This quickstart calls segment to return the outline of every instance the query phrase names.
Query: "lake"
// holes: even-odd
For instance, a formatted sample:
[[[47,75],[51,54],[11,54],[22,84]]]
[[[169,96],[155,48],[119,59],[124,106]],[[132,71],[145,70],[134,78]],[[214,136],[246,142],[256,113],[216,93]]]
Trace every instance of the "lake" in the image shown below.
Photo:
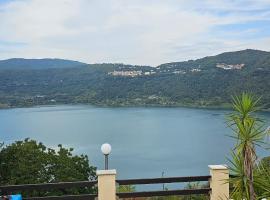
[[[233,144],[233,139],[227,136],[233,132],[226,126],[225,119],[225,115],[230,111],[220,110],[192,109],[188,108],[143,108],[139,107],[125,108],[111,108],[97,107],[82,105],[64,105],[62,106],[51,106],[28,108],[23,108],[0,110],[0,141],[5,141],[5,143],[10,143],[16,140],[21,140],[28,137],[42,142],[50,147],[56,147],[58,143],[68,147],[74,147],[77,154],[83,153],[88,155],[91,163],[101,169],[103,168],[103,155],[101,154],[100,147],[102,143],[107,142],[112,145],[112,152],[110,156],[110,168],[116,168],[118,173],[118,178],[135,178],[158,177],[164,172],[166,176],[184,176],[209,175],[208,164],[220,164],[227,163],[226,156],[230,156],[230,149]],[[270,113],[259,113],[267,122],[270,126]],[[260,156],[266,156],[267,152],[260,150]]]

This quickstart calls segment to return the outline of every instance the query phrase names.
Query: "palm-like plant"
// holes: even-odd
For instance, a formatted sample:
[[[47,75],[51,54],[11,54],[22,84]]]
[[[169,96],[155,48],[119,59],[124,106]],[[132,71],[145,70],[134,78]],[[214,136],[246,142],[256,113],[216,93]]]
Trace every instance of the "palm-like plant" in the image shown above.
[[[252,94],[244,93],[241,95],[233,98],[233,106],[234,112],[229,115],[228,123],[235,133],[233,137],[236,139],[236,146],[233,152],[233,159],[230,161],[233,165],[231,169],[237,177],[231,179],[231,183],[234,185],[234,189],[231,196],[235,199],[241,199],[254,200],[256,199],[256,195],[254,187],[255,181],[254,170],[256,163],[257,156],[255,147],[260,145],[264,142],[265,136],[265,132],[263,128],[263,124],[261,119],[257,118],[253,113],[259,110],[259,106],[258,105],[260,98],[255,98]]]

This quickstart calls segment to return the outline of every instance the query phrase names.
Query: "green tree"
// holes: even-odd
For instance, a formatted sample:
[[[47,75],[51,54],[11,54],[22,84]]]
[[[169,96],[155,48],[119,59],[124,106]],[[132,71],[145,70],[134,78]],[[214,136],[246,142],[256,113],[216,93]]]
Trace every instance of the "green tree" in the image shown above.
[[[253,200],[257,199],[256,191],[255,190],[255,186],[257,183],[256,175],[254,174],[254,170],[256,166],[257,155],[256,154],[256,146],[261,146],[264,142],[265,137],[266,133],[264,129],[262,120],[255,116],[255,112],[259,110],[259,99],[248,93],[242,93],[242,95],[233,98],[233,106],[234,112],[230,114],[228,121],[229,126],[233,129],[234,133],[233,139],[234,137],[236,140],[236,145],[234,150],[233,150],[231,163],[232,163],[231,171],[237,176],[231,179],[234,189],[232,193],[232,198],[238,200],[242,199]]]
[[[67,149],[59,145],[57,150],[47,148],[43,143],[39,143],[34,140],[25,139],[24,141],[19,141],[3,147],[0,151],[0,184],[2,185],[48,183],[70,181],[83,181],[96,179],[95,174],[95,167],[90,166],[88,158],[86,155],[73,155],[73,149]],[[72,193],[78,193],[83,192],[80,190],[71,190]],[[60,193],[55,191],[49,194],[58,194]],[[93,191],[90,188],[88,192]],[[65,191],[61,191],[61,193],[66,193]]]

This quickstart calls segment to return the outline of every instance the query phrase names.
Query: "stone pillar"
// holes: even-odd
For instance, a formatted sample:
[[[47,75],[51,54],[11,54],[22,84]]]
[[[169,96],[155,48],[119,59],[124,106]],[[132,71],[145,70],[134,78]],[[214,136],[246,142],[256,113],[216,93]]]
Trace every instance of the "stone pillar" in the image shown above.
[[[229,171],[227,166],[225,165],[209,165],[211,178],[210,181],[210,187],[212,191],[211,192],[210,196],[210,200],[228,200],[229,198]]]
[[[98,182],[98,200],[116,200],[116,170],[97,170]]]

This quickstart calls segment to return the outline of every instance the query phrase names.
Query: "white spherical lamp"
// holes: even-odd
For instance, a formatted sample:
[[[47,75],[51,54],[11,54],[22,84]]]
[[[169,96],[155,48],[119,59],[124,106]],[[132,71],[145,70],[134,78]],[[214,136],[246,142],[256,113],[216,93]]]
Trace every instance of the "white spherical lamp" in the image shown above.
[[[111,145],[107,143],[105,143],[101,146],[101,150],[104,155],[109,155],[111,151]]]
[[[111,145],[107,143],[103,143],[105,144],[102,144],[101,149],[102,152],[105,156],[105,170],[108,170],[108,155],[110,154],[111,150]]]

